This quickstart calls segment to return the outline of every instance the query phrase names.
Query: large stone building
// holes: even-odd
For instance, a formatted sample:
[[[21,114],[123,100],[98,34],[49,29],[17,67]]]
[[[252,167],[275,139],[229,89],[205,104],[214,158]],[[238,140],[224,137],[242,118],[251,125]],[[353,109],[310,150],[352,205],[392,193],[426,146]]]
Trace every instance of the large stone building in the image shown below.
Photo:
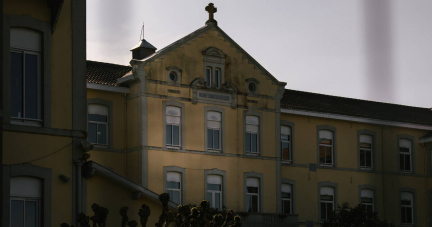
[[[289,223],[310,226],[317,225],[339,204],[346,202],[355,205],[360,203],[377,212],[380,218],[389,220],[399,226],[431,226],[432,174],[431,162],[432,114],[429,109],[382,103],[289,90],[289,83],[280,82],[224,32],[213,18],[214,7],[209,5],[210,18],[204,26],[158,51],[144,39],[132,50],[131,66],[125,66],[87,61],[88,140],[95,145],[88,166],[108,178],[127,186],[135,200],[145,194],[169,192],[173,203],[198,203],[204,199],[210,200],[212,206],[220,208],[224,206],[237,211],[250,212],[245,221],[254,221],[257,226],[283,226]],[[101,186],[113,184],[97,176],[86,181],[87,210],[94,201],[115,210],[125,203],[136,207],[140,206],[118,186]],[[286,218],[275,214],[287,214]]]

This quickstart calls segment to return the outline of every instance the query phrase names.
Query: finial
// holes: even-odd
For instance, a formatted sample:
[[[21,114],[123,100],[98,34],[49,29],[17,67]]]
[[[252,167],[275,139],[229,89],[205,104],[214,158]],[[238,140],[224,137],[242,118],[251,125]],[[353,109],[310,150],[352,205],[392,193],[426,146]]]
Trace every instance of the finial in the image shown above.
[[[206,22],[206,24],[211,23],[215,23],[213,24],[217,25],[217,21],[214,18],[214,13],[218,12],[216,7],[215,8],[213,3],[209,3],[208,6],[205,7],[205,9],[209,14],[209,18]]]
[[[141,32],[139,41],[143,40],[144,38],[144,21],[143,24]]]

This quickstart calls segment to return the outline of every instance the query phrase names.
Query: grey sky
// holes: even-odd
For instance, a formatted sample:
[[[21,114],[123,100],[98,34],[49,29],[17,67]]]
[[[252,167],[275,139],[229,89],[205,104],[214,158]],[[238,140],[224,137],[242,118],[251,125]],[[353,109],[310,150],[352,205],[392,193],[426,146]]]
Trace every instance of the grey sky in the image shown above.
[[[432,1],[382,0],[278,0],[265,1],[214,0],[213,2],[219,11],[214,15],[220,27],[273,75],[281,81],[287,82],[286,88],[325,94],[422,107],[432,107],[431,97],[432,74]],[[205,7],[210,1],[188,0],[89,0],[87,11],[87,58],[91,60],[128,65],[131,58],[130,49],[138,43],[142,22],[145,21],[145,39],[159,49],[203,26],[208,17]]]

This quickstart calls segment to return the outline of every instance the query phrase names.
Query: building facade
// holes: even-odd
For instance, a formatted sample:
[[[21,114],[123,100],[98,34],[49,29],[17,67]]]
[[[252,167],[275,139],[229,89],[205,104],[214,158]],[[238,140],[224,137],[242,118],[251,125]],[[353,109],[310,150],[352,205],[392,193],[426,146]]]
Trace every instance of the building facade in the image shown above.
[[[289,90],[289,83],[280,82],[246,52],[218,26],[212,15],[203,27],[159,50],[144,39],[132,50],[133,58],[129,66],[87,61],[88,140],[95,145],[90,159],[138,186],[159,193],[168,192],[174,204],[197,204],[204,199],[210,201],[212,207],[219,208],[227,207],[236,211],[251,213],[243,219],[259,226],[310,226],[319,225],[337,205],[347,201],[352,207],[362,202],[368,209],[378,212],[379,218],[389,220],[397,226],[432,226],[431,214],[432,190],[431,179],[432,115],[429,109],[360,100]],[[87,199],[87,208],[93,202]],[[210,4],[207,11],[213,12]]]

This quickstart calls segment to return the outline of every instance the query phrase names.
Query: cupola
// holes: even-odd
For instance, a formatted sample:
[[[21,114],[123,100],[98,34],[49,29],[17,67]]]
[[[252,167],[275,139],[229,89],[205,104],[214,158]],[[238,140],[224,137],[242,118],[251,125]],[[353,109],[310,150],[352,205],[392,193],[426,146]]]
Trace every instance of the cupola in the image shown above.
[[[142,39],[135,47],[131,49],[132,53],[132,59],[136,59],[141,60],[155,53],[155,52],[157,48],[144,39]]]

